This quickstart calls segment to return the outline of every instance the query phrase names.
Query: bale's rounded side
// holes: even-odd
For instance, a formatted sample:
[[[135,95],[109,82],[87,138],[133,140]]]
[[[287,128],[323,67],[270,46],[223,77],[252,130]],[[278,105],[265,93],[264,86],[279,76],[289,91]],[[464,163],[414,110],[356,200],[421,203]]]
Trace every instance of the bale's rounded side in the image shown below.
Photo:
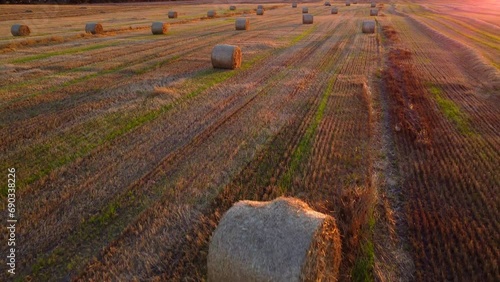
[[[98,23],[87,23],[85,27],[85,32],[88,33],[95,34],[99,34],[103,33],[103,29],[102,24]]]
[[[309,12],[308,7],[303,7],[302,9],[302,13],[307,14]]]
[[[169,25],[168,23],[160,22],[153,22],[151,28],[152,33],[156,35],[160,34],[164,34],[168,32]]]
[[[236,30],[248,30],[249,28],[249,19],[247,18],[237,18],[235,22],[235,26]]]
[[[370,16],[378,16],[378,9],[370,9]]]
[[[27,25],[13,24],[11,28],[11,34],[14,36],[28,36],[30,33],[30,29]]]
[[[297,8],[297,3],[295,2],[293,3],[292,4],[292,8]]]
[[[236,10],[236,6],[231,6],[230,5],[229,10]]]
[[[376,7],[376,3],[375,2],[371,2],[371,8],[375,8]]]
[[[212,51],[211,57],[211,61],[214,68],[231,69],[240,68],[242,60],[242,56],[241,49],[237,46],[222,44],[215,46]]]
[[[331,10],[331,14],[338,14],[338,8],[337,7],[333,7]]]
[[[216,16],[216,11],[214,10],[209,10],[207,13],[207,17],[212,18]]]
[[[270,202],[240,201],[227,211],[222,218],[211,239],[207,261],[208,271],[208,281],[337,281],[341,257],[341,247],[340,234],[332,217],[310,209],[308,205],[298,199],[288,198],[279,198]]]
[[[312,24],[313,22],[313,15],[311,14],[303,14],[303,24]]]
[[[168,18],[177,18],[178,16],[178,12],[176,11],[169,11],[168,14]]]
[[[364,20],[362,24],[362,32],[365,33],[374,33],[375,31],[375,21],[371,20]]]
[[[264,15],[264,10],[262,9],[257,9],[256,12],[257,15]]]

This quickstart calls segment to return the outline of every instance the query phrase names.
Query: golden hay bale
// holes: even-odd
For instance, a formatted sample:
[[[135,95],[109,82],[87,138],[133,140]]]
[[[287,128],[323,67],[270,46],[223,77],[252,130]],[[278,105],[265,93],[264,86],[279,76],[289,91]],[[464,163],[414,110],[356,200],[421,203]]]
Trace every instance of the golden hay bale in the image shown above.
[[[264,15],[264,10],[262,9],[257,9],[256,12],[257,15]]]
[[[312,24],[313,22],[313,15],[309,14],[303,14],[303,24]]]
[[[378,9],[370,9],[370,16],[378,16]]]
[[[292,8],[297,8],[297,3],[295,2],[292,3]]]
[[[236,10],[236,6],[231,6],[230,5],[229,10]]]
[[[99,34],[103,33],[103,28],[101,24],[99,23],[87,23],[85,27],[85,32],[88,33],[95,34]]]
[[[158,22],[153,22],[151,28],[152,33],[156,35],[159,34],[163,34],[167,33],[169,28],[169,24],[168,23]]]
[[[270,202],[240,201],[225,213],[214,232],[210,243],[207,261],[208,273],[208,281],[336,281],[339,275],[339,267],[341,260],[341,244],[339,231],[332,217],[312,210],[307,204],[297,199],[282,197]]]
[[[212,51],[211,57],[211,61],[214,68],[231,69],[239,68],[241,66],[242,56],[241,49],[237,46],[223,44],[219,44],[214,47]]]
[[[331,3],[328,1],[327,1],[323,4],[326,6],[331,6]]]
[[[362,32],[365,33],[374,33],[375,31],[375,21],[371,20],[364,20],[362,24]]]
[[[302,9],[302,13],[307,14],[309,10],[308,11],[308,7],[303,7]]]
[[[178,15],[177,11],[169,11],[168,14],[168,18],[177,18],[178,16]]]
[[[13,24],[11,28],[11,34],[14,36],[28,36],[30,33],[30,29],[27,25]]]
[[[376,7],[376,3],[375,2],[371,2],[371,8],[375,8]]]
[[[249,28],[249,19],[247,18],[237,18],[235,22],[235,26],[236,30],[248,30]]]
[[[212,18],[216,16],[217,14],[215,10],[209,10],[207,13],[207,17]]]
[[[353,4],[357,4],[357,1],[353,1]]]
[[[338,14],[338,8],[337,7],[333,7],[331,10],[331,14]]]
[[[350,1],[346,1],[346,6],[350,6]]]

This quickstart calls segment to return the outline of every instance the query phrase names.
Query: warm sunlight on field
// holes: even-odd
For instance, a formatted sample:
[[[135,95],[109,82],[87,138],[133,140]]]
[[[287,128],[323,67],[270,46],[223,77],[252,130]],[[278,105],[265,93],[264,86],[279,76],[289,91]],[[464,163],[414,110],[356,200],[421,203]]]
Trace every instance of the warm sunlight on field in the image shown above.
[[[498,199],[500,183],[500,1],[403,0],[374,2],[374,16],[370,16],[371,1],[331,1],[331,7],[311,0],[292,9],[292,1],[204,1],[57,5],[0,5],[0,162],[5,176],[8,168],[16,168],[17,240],[14,277],[2,268],[0,280],[53,281],[206,281],[210,239],[223,214],[239,200],[269,201],[284,195],[298,198],[335,224],[337,247],[336,268],[324,280],[349,281],[500,281],[500,212]],[[240,68],[214,69],[211,52],[217,43],[238,46],[243,58]],[[8,232],[1,232],[0,255],[12,254]],[[29,26],[30,36],[13,36],[11,29],[16,24]],[[103,33],[85,33],[86,23],[102,23]],[[8,212],[8,190],[2,190],[0,197],[2,216]],[[249,20],[248,29],[237,30],[234,23],[239,16]],[[303,7],[314,19],[312,24],[303,24]],[[364,20],[375,26],[374,33],[363,33]],[[159,22],[160,34],[152,35],[152,22]],[[257,4],[264,5],[263,15],[256,15]],[[178,17],[167,18],[169,11],[178,12]],[[217,15],[208,18],[209,10]]]

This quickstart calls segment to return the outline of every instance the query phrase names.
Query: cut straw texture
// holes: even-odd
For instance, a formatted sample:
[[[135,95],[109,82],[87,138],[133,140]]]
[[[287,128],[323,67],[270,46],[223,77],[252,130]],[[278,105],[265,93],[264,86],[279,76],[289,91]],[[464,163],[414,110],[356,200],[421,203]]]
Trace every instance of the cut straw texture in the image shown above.
[[[302,201],[292,198],[279,198],[270,202],[241,201],[232,206],[222,218],[211,239],[208,257],[208,281],[284,281],[288,282],[299,281],[337,281],[341,256],[340,234],[332,217],[315,211]]]
[[[241,67],[242,57],[241,49],[237,46],[223,44],[219,44],[214,47],[212,51],[211,57],[211,61],[214,68],[229,69],[235,69]]]

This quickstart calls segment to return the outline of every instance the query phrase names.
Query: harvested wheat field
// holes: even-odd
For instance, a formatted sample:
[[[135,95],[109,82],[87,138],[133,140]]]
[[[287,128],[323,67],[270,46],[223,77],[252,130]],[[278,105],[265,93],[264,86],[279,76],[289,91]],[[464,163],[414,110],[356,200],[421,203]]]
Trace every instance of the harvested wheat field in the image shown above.
[[[313,210],[331,218],[342,246],[335,245],[335,278],[315,268],[315,275],[325,281],[470,281],[500,281],[500,189],[500,3],[494,0],[474,1],[380,1],[371,9],[371,1],[358,1],[346,7],[346,1],[331,1],[338,15],[321,1],[301,1],[292,9],[292,1],[185,1],[167,2],[60,5],[0,5],[0,161],[3,173],[0,200],[3,218],[0,250],[3,260],[0,281],[207,281],[207,256],[211,237],[224,213],[240,200],[270,201],[282,196],[299,198]],[[223,69],[213,65],[212,50],[216,45],[237,46],[215,56],[224,59]],[[30,33],[15,37],[10,29],[15,25],[28,25]],[[304,6],[315,20],[310,24],[302,24]],[[237,17],[249,20],[243,31],[235,28]],[[88,23],[100,23],[99,32],[85,32]],[[374,21],[375,28],[364,34],[363,21]],[[160,22],[159,32],[152,32],[152,23]],[[264,14],[257,16],[257,4],[263,5]],[[176,11],[178,16],[169,18],[169,11]]]

